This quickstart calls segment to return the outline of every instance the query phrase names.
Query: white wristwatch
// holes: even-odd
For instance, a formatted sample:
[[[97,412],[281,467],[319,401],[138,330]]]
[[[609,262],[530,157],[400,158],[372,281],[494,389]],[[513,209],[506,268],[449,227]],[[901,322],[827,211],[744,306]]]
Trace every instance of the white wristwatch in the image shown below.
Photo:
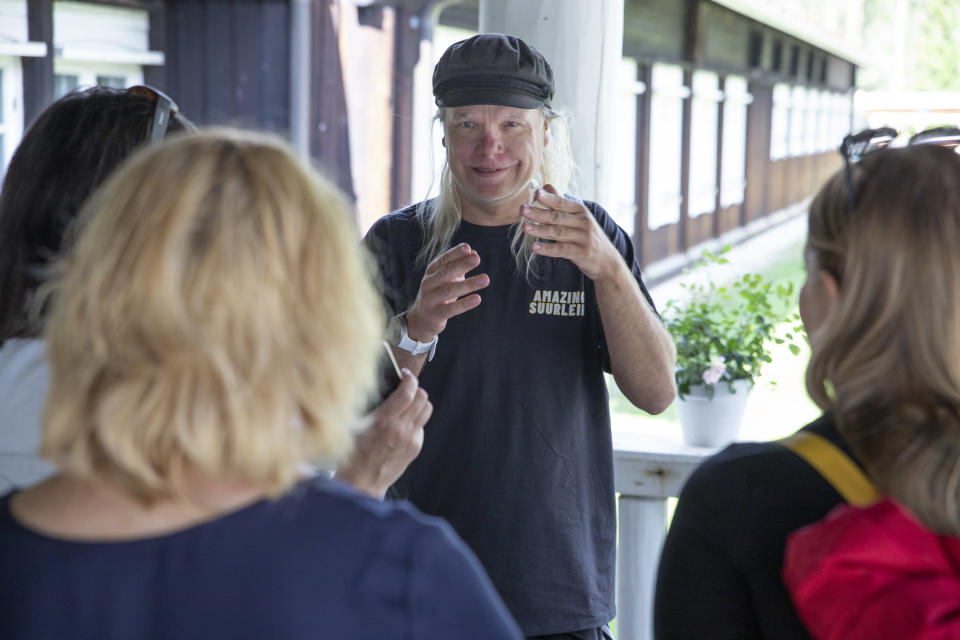
[[[388,324],[388,339],[390,343],[397,347],[414,355],[421,355],[429,352],[428,361],[432,360],[435,354],[438,341],[438,336],[434,336],[432,341],[425,343],[414,340],[408,336],[406,317],[405,312],[392,317]]]

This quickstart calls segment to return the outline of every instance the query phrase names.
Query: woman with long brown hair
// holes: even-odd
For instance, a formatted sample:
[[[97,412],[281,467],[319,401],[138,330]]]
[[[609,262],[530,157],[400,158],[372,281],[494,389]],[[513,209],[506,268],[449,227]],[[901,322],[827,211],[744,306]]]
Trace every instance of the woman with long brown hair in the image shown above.
[[[841,506],[822,522],[792,535],[787,546],[784,576],[800,615],[817,639],[954,638],[960,636],[960,156],[938,147],[915,146],[872,153],[852,168],[849,182],[840,174],[828,183],[812,205],[807,261],[825,283],[817,303],[824,317],[810,336],[812,355],[807,371],[807,389],[816,403],[834,416],[838,429],[884,499],[865,507]]]
[[[795,436],[819,443],[844,463],[844,472],[865,484],[864,495],[878,492],[892,496],[935,531],[959,533],[957,479],[960,475],[960,206],[960,158],[950,150],[928,143],[897,149],[884,149],[863,155],[845,152],[846,168],[831,178],[811,203],[805,256],[806,280],[800,292],[799,309],[813,352],[807,371],[807,391],[824,413]],[[706,637],[716,640],[802,640],[811,637],[804,623],[821,616],[823,607],[812,607],[803,621],[792,603],[782,575],[788,535],[821,519],[850,496],[785,442],[736,443],[705,461],[689,478],[682,491],[661,556],[655,601],[655,636],[660,640]],[[861,611],[849,598],[826,598],[853,616]],[[872,131],[847,139],[862,141],[867,149]]]

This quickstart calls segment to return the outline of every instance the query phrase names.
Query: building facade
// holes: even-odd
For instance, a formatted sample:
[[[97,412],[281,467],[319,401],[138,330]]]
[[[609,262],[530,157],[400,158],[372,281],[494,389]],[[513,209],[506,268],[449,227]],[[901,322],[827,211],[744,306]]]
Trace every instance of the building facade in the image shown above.
[[[207,0],[114,0],[110,1],[0,0],[0,174],[26,127],[52,100],[75,88],[97,84],[121,87],[146,82],[169,93],[188,117],[201,125],[227,124],[265,129],[288,137],[298,124],[308,132],[305,152],[356,202],[361,231],[387,212],[428,196],[442,159],[431,94],[431,67],[447,45],[478,31],[481,3],[496,0]],[[806,199],[838,165],[837,142],[850,129],[857,62],[853,47],[839,46],[858,26],[857,0],[831,5],[839,31],[831,35],[822,24],[806,28],[790,2],[768,3],[745,0],[623,0],[622,53],[616,73],[616,142],[602,152],[613,159],[615,189],[602,202],[633,238],[640,258],[653,279],[679,267],[702,243],[747,234],[774,214]],[[298,50],[293,35],[307,17],[308,48]],[[295,89],[308,86],[307,108],[297,109]]]

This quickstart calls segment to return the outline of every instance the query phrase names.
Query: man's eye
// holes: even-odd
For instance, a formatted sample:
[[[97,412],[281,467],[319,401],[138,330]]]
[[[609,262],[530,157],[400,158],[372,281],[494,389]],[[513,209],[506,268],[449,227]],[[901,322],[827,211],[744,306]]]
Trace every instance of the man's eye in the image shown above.
[[[516,121],[509,121],[505,123],[505,126],[510,127],[516,127],[520,126],[520,123]]]
[[[461,128],[472,128],[474,125],[474,123],[470,121],[463,121],[457,125]]]

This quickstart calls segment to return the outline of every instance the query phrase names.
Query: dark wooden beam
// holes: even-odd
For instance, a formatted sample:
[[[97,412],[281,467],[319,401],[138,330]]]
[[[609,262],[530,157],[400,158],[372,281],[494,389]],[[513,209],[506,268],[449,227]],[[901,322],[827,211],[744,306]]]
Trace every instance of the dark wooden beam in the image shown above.
[[[47,55],[43,57],[22,57],[24,109],[24,123],[27,127],[54,100],[54,82],[53,63],[54,53],[53,30],[53,0],[32,0],[27,4],[28,16],[28,37],[30,41],[47,43]]]
[[[311,58],[311,122],[313,126],[310,136],[311,156],[317,159],[321,168],[351,199],[355,199],[352,179],[346,99],[337,36],[330,9],[331,0],[313,0],[311,4],[313,48]]]
[[[691,244],[692,233],[689,216],[691,124],[692,114],[692,70],[702,59],[703,40],[701,30],[701,0],[686,0],[685,25],[684,58],[688,63],[683,72],[683,82],[685,87],[691,87],[691,94],[683,100],[682,113],[681,160],[681,198],[679,233],[680,247],[685,251]]]
[[[392,86],[392,103],[394,116],[392,126],[393,138],[391,147],[392,159],[390,206],[394,210],[411,202],[410,186],[412,170],[413,94],[413,71],[418,60],[420,43],[419,12],[406,7],[396,8],[394,28],[394,72]]]
[[[692,91],[691,95],[683,99],[682,107],[681,150],[681,198],[679,228],[680,239],[679,237],[680,247],[683,251],[689,249],[691,236],[689,210],[690,176],[690,149],[692,110]],[[683,85],[689,88],[692,84],[692,70],[683,70]]]
[[[701,14],[702,8],[702,4],[701,0],[686,0],[684,46],[684,57],[686,61],[695,65],[699,65],[703,59],[703,39]]]
[[[712,236],[716,238],[720,235],[721,195],[722,191],[723,169],[723,147],[724,127],[725,99],[719,101],[717,108],[717,114],[718,121],[717,132],[716,175],[715,182],[716,188],[714,212],[712,215]],[[726,85],[726,76],[720,78],[719,90],[725,93]]]
[[[167,13],[165,4],[161,2],[150,2],[148,9],[148,48],[153,51],[162,51],[167,57],[169,48],[167,37]],[[166,92],[170,92],[169,78],[167,70],[167,63],[163,65],[153,66],[154,65],[144,67],[144,81],[148,84],[156,87]]]
[[[648,225],[649,181],[649,138],[651,117],[652,81],[651,64],[640,64],[637,71],[637,80],[643,83],[646,88],[643,94],[636,96],[637,116],[636,123],[635,198],[636,208],[633,241],[639,264],[643,267],[650,263],[648,245],[649,230]]]

